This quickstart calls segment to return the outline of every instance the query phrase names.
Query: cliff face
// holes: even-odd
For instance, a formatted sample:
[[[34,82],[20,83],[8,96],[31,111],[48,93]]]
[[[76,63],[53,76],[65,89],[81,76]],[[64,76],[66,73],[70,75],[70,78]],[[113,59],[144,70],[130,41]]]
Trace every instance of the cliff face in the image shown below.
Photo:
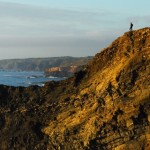
[[[77,150],[88,149],[99,150],[106,149],[123,150],[127,149],[148,150],[150,149],[150,71],[150,28],[146,28],[135,31],[128,32],[114,41],[111,45],[96,55],[92,61],[82,70],[75,74],[73,77],[63,81],[57,82],[49,82],[42,88],[34,86],[27,88],[17,88],[4,86],[0,86],[0,100],[1,104],[0,111],[0,149],[56,149]]]
[[[49,68],[45,70],[45,75],[47,76],[62,77],[70,77],[74,75],[74,73],[82,69],[84,67],[82,66],[68,66],[66,67],[55,67]]]

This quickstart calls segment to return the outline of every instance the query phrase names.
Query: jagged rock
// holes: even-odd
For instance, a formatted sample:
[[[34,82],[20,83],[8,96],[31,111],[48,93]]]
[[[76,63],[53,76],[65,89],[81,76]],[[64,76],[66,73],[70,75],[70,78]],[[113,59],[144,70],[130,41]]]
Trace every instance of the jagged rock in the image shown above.
[[[116,150],[131,150],[135,149],[140,150],[149,150],[150,148],[150,94],[150,28],[146,28],[135,31],[131,31],[126,33],[117,39],[108,47],[96,55],[92,61],[82,70],[69,79],[63,81],[46,83],[44,87],[38,87],[34,86],[26,88],[21,87],[17,88],[4,86],[0,86],[0,149],[34,149],[39,150],[43,149],[60,150],[105,150],[109,149]]]

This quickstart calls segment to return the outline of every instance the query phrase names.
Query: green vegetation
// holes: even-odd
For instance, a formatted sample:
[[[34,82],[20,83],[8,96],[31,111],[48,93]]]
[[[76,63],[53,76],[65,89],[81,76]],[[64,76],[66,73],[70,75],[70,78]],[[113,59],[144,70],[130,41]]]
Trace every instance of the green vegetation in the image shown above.
[[[48,68],[55,67],[65,67],[73,65],[79,66],[84,65],[90,60],[92,59],[92,56],[84,57],[71,57],[68,56],[64,57],[59,57],[41,58],[37,58],[19,59],[14,59],[0,60],[0,69],[7,70],[27,71],[43,71]]]

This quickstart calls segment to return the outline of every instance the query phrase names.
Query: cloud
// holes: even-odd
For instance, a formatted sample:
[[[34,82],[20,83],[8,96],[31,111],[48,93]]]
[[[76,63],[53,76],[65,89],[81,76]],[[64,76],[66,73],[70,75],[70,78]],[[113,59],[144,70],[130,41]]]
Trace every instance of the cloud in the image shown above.
[[[69,38],[71,37],[65,38],[51,38],[53,37],[45,38],[38,38],[40,37],[32,38],[16,38],[12,40],[11,38],[4,39],[0,38],[0,51],[2,51],[1,54],[0,59],[2,59],[10,57],[14,58],[14,56],[18,58],[38,57],[58,56],[86,56],[93,55],[98,52],[98,51],[104,47],[105,47],[111,42],[113,38],[111,37],[105,37],[101,38],[100,36],[98,37],[92,37],[84,36],[83,38],[75,37]]]
[[[101,25],[102,26],[106,23],[108,24],[112,22],[105,18],[107,17],[106,16],[112,15],[107,12],[94,12],[78,10],[61,9],[41,7],[36,6],[28,5],[13,3],[4,3],[0,2],[0,19],[1,17],[0,26],[1,30],[0,33],[5,33],[9,32],[13,34],[32,34],[36,33],[41,35],[41,31],[44,34],[48,33],[57,34],[64,34],[68,31],[69,32],[75,32],[73,33],[84,31],[90,30],[92,27],[97,28]]]
[[[108,28],[112,28],[113,25],[115,25],[115,21],[110,19],[114,14],[108,12],[100,11],[99,12],[83,10],[61,9],[46,7],[27,5],[16,3],[8,3],[0,2],[0,49],[1,59],[11,57],[17,58],[28,57],[32,57],[63,56],[67,55],[74,56],[82,56],[93,55],[100,49],[107,45],[114,37],[113,33],[110,35],[111,30]]]

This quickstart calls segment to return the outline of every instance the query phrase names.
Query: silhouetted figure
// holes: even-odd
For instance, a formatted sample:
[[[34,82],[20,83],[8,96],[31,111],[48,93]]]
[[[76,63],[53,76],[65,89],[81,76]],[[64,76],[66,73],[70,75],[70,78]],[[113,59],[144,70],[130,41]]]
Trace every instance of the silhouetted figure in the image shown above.
[[[131,21],[130,26],[130,31],[132,31],[133,25]]]

